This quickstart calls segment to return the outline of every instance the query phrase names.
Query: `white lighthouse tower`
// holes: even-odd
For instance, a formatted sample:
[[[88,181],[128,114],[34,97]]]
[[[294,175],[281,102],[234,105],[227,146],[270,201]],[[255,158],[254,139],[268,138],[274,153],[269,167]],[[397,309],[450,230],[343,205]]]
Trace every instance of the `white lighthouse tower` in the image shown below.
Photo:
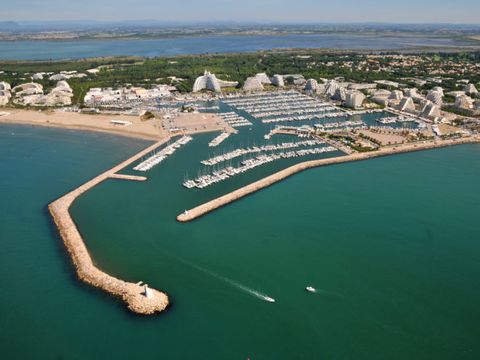
[[[148,287],[148,284],[145,284],[144,287],[144,293],[145,297],[149,298],[153,298],[154,295],[152,290]]]

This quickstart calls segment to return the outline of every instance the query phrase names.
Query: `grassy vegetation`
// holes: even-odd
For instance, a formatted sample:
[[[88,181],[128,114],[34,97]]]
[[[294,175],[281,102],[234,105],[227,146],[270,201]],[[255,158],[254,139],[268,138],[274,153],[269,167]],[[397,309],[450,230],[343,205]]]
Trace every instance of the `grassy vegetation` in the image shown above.
[[[111,87],[127,85],[149,87],[155,84],[171,84],[176,86],[182,92],[191,91],[195,78],[207,70],[216,74],[220,79],[237,81],[242,85],[246,78],[260,72],[265,72],[269,75],[302,73],[306,78],[326,78],[343,77],[346,81],[367,82],[383,79],[396,81],[409,76],[428,76],[428,69],[416,68],[414,74],[407,71],[382,71],[382,61],[378,71],[356,70],[356,65],[365,61],[365,54],[349,52],[345,53],[328,50],[299,50],[297,51],[276,51],[249,53],[184,56],[146,59],[134,57],[114,58],[101,58],[70,61],[0,62],[0,69],[6,73],[0,75],[0,81],[6,81],[15,86],[30,79],[30,75],[36,72],[57,72],[76,70],[84,73],[87,69],[100,68],[100,73],[81,79],[73,78],[68,81],[74,91],[74,103],[80,104],[88,89],[94,87]],[[480,53],[441,54],[421,55],[435,61],[452,61],[459,60],[471,62],[480,62]],[[56,84],[48,80],[40,80],[47,91]],[[468,74],[473,82],[480,82],[480,74]],[[453,77],[451,84],[447,82],[441,85],[454,86],[457,79]],[[170,81],[172,76],[183,79],[179,81]],[[346,62],[354,65],[352,67],[344,66]],[[459,74],[462,78],[467,74]]]
[[[474,111],[466,109],[463,109],[452,106],[442,106],[442,110],[450,112],[458,115],[467,117],[474,116],[476,115]]]

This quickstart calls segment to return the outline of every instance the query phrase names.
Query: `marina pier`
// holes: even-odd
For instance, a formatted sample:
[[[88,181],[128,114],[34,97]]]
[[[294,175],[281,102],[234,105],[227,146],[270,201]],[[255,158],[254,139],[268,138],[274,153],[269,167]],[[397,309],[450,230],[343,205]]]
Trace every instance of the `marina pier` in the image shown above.
[[[118,174],[114,174],[110,175],[111,180],[112,179],[116,179],[132,181],[140,181],[140,182],[148,180],[147,179],[147,177],[141,176],[130,175]]]
[[[317,167],[363,160],[392,155],[411,152],[438,148],[463,144],[476,143],[480,143],[480,137],[476,136],[471,137],[447,140],[426,141],[421,143],[413,143],[397,146],[385,147],[373,152],[359,153],[353,153],[349,155],[326,159],[315,160],[303,162],[292,166],[232,192],[200,205],[177,216],[177,221],[182,222],[189,222],[209,213],[217,209],[272,185],[302,171]]]
[[[123,300],[131,311],[145,315],[157,313],[165,310],[169,303],[168,295],[151,288],[141,282],[132,283],[119,279],[104,272],[96,266],[89,253],[87,247],[70,214],[69,210],[74,201],[80,196],[102,182],[110,178],[134,181],[146,181],[146,177],[116,174],[121,170],[166,143],[171,138],[166,138],[157,142],[116,166],[94,178],[50,204],[48,207],[65,245],[69,253],[77,274],[81,280],[93,286],[101,289]]]

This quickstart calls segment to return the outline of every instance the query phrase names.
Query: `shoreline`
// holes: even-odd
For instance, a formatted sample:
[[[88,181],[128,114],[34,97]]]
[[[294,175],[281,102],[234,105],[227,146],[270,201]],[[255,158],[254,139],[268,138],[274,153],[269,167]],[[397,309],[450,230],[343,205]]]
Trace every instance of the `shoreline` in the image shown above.
[[[188,119],[184,120],[186,129],[180,133],[174,134],[165,129],[161,128],[161,120],[158,119],[143,121],[138,116],[128,115],[84,114],[72,112],[53,111],[52,112],[21,109],[5,108],[0,107],[0,112],[6,112],[6,115],[0,115],[0,125],[4,124],[11,125],[36,126],[81,131],[89,131],[109,134],[150,141],[158,141],[168,137],[183,134],[197,134],[221,132],[226,125],[211,125],[205,126],[205,122],[197,124],[198,128],[193,128],[189,121],[195,121],[194,116],[203,115],[209,115],[205,113],[196,113],[182,114]],[[114,125],[109,122],[114,119],[119,119],[131,122],[132,124],[128,126],[124,126]],[[217,121],[217,119],[211,118],[203,121]]]
[[[117,278],[104,272],[96,266],[88,251],[87,247],[69,211],[70,207],[78,197],[104,181],[110,179],[118,179],[122,181],[147,181],[145,177],[117,174],[117,173],[143,156],[153,151],[170,140],[170,135],[134,155],[117,165],[83,184],[49,204],[48,208],[71,259],[79,279],[114,296],[122,299],[131,311],[138,314],[147,315],[163,312],[169,305],[168,295],[158,290],[150,288],[141,282],[131,283]]]
[[[32,121],[10,120],[3,120],[0,116],[0,124],[25,126],[44,127],[48,128],[78,131],[96,132],[118,136],[121,136],[125,137],[151,141],[157,141],[161,137],[149,136],[144,134],[120,131],[103,129],[92,126],[91,127],[85,126],[66,125],[47,123],[41,123]]]
[[[53,112],[2,107],[0,111],[8,113],[0,117],[0,124],[21,125],[37,126],[62,129],[99,132],[151,141],[158,141],[167,136],[165,131],[155,128],[154,122],[142,122],[137,116],[125,115],[84,114],[72,112],[51,111]],[[126,126],[122,127],[110,124],[111,119],[122,119],[132,122],[132,126]]]
[[[0,40],[0,43],[45,42],[58,43],[70,43],[92,41],[98,42],[125,41],[158,41],[176,39],[194,39],[210,37],[227,37],[244,36],[249,37],[302,36],[355,35],[364,38],[390,39],[388,38],[410,39],[414,40],[419,37],[442,39],[451,39],[454,44],[437,44],[427,45],[423,44],[401,45],[394,47],[381,47],[377,48],[352,46],[343,48],[333,46],[325,47],[318,46],[306,47],[277,47],[239,51],[240,50],[225,50],[213,52],[194,52],[171,54],[158,54],[153,56],[136,54],[126,55],[104,54],[60,57],[51,59],[42,57],[24,58],[0,58],[0,64],[10,64],[30,62],[40,63],[57,62],[67,62],[72,63],[86,61],[92,61],[108,59],[117,60],[128,60],[132,59],[142,61],[149,59],[169,59],[191,57],[216,56],[232,56],[245,55],[307,52],[343,54],[354,53],[359,54],[382,53],[395,53],[416,54],[445,52],[449,53],[470,52],[476,52],[480,50],[479,41],[468,36],[464,36],[459,39],[453,35],[449,36],[434,36],[430,34],[408,34],[402,33],[394,35],[387,33],[368,33],[346,32],[329,32],[325,33],[285,33],[265,35],[259,34],[238,34],[224,35],[220,34],[170,37],[159,38],[155,37],[125,38],[102,38],[48,39],[32,39]]]
[[[420,144],[408,144],[383,148],[375,152],[359,153],[332,158],[308,161],[297,164],[285,169],[219,197],[188,210],[176,217],[177,221],[182,223],[192,221],[218,209],[241,199],[245,197],[270,186],[298,173],[312,168],[350,162],[367,160],[369,159],[413,152],[439,148],[458,145],[480,143],[480,137],[472,137],[449,140],[443,140],[431,141]]]

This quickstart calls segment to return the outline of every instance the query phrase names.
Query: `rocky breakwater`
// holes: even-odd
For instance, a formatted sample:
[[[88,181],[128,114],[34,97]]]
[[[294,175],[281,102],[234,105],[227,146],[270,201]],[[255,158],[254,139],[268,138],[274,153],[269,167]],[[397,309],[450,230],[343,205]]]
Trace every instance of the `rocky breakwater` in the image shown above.
[[[157,290],[149,288],[141,283],[132,283],[124,281],[108,274],[99,269],[93,261],[83,240],[69,212],[70,207],[76,198],[100,183],[110,178],[116,178],[115,173],[149,153],[153,151],[170,139],[167,138],[151,146],[118,165],[84,184],[50,204],[49,209],[74,265],[78,276],[81,280],[89,284],[120,298],[125,301],[129,309],[135,313],[147,315],[164,311],[170,302],[167,295]]]
[[[363,153],[354,153],[349,155],[325,159],[315,160],[299,163],[232,192],[191,209],[177,216],[177,221],[182,222],[188,222],[198,218],[217,209],[274,184],[297,173],[311,168],[349,162],[365,160],[373,158],[430,149],[463,144],[476,143],[480,143],[480,138],[476,136],[472,136],[463,138],[446,140],[427,141],[419,143],[412,143],[395,146],[385,147],[375,151]]]

